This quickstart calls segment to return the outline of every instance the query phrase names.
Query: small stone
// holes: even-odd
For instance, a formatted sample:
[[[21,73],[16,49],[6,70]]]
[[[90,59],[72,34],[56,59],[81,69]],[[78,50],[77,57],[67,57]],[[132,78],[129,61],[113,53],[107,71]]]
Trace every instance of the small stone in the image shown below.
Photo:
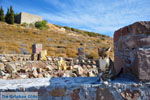
[[[35,79],[38,75],[38,73],[35,67],[32,68],[32,74],[34,78],[35,76]]]
[[[10,78],[13,79],[15,79],[19,77],[17,74],[13,73],[12,73]]]
[[[88,69],[92,68],[92,66],[88,65],[87,66]]]
[[[44,73],[43,76],[49,78],[47,77],[51,77],[52,76],[48,73]]]
[[[4,69],[5,65],[2,63],[0,63],[0,70],[5,70],[5,67]]]
[[[0,70],[0,76],[4,76],[7,75],[3,72],[5,71]]]
[[[48,62],[49,61],[52,61],[52,58],[51,57],[47,57]]]
[[[6,76],[1,77],[4,79],[8,79],[8,77]]]
[[[77,77],[77,76],[74,72],[73,74],[72,72],[71,77]]]
[[[73,69],[73,66],[70,66],[66,69],[71,70]]]
[[[38,74],[38,78],[43,78],[43,74]]]
[[[97,66],[96,65],[92,65],[92,68],[97,69]]]
[[[65,70],[69,67],[66,65],[66,62],[67,61],[63,60],[63,58],[60,58],[58,62],[57,61],[58,65],[58,69],[61,70]]]
[[[107,81],[102,82],[106,85],[110,84],[107,82],[109,81]]]
[[[4,57],[0,57],[0,62],[7,62],[7,59]]]
[[[51,71],[53,69],[52,66],[48,65],[47,67],[46,65],[46,70],[49,71]]]
[[[82,66],[76,65],[74,65],[73,68],[77,68]]]
[[[88,74],[89,77],[93,77],[96,76],[91,70]]]
[[[93,64],[96,65],[96,61],[92,61]]]
[[[37,68],[37,72],[40,73],[43,71],[42,68]]]
[[[6,67],[6,71],[8,71],[10,73],[16,73],[17,72],[16,67],[16,65],[14,64],[7,64]]]
[[[84,71],[82,67],[78,67],[77,70],[77,71],[79,75],[83,75]]]
[[[24,79],[25,78],[27,78],[27,75],[26,74],[23,74],[19,75],[19,76]]]
[[[70,72],[68,71],[66,72],[64,72],[63,77],[70,77]]]

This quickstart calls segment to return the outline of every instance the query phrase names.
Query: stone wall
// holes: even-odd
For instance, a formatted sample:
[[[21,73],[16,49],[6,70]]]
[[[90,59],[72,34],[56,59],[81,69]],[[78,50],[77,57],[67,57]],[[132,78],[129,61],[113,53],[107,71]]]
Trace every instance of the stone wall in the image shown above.
[[[42,21],[42,17],[40,16],[35,15],[23,12],[21,14],[17,16],[17,22],[21,24],[24,23],[28,23],[28,24],[37,22],[38,21]]]
[[[39,100],[149,100],[150,98],[150,87],[149,89],[150,84],[145,84],[137,83],[132,81],[124,82],[119,82],[119,80],[117,80],[107,83],[101,84],[98,79],[97,77],[86,77],[88,78],[81,77],[77,77],[75,78],[47,78],[31,79],[11,80],[0,80],[0,94],[2,94],[4,92],[14,92],[14,95],[19,95],[19,92],[34,92],[38,93],[38,99]],[[0,95],[0,98],[2,98],[2,95]],[[37,100],[37,99],[31,99],[33,100]],[[13,100],[15,99],[10,99]]]
[[[133,24],[122,28],[118,30],[114,33],[114,45],[115,59],[114,63],[115,67],[117,73],[121,72],[121,70],[126,73],[134,74],[138,79],[142,80],[146,80],[146,81],[150,80],[150,21],[144,22],[137,22]]]

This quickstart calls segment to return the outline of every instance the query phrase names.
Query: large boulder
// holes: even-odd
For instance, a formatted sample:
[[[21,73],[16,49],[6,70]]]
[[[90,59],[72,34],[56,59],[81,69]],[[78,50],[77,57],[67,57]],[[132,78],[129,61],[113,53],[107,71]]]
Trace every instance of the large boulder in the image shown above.
[[[138,79],[146,81],[150,80],[150,21],[141,21],[143,22],[139,22],[133,23],[134,24],[122,28],[118,30],[114,33],[114,43],[115,61],[114,66],[115,64],[115,69],[118,75],[121,71],[121,70],[125,73],[127,73],[134,74]]]

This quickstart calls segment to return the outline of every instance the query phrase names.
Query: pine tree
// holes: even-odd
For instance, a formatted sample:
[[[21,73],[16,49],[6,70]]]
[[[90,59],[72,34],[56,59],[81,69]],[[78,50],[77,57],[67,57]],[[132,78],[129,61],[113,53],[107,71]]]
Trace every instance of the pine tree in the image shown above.
[[[0,9],[0,21],[5,21],[4,11],[2,7]]]
[[[11,5],[10,7],[7,11],[5,19],[8,24],[14,24],[14,19],[15,21],[14,16],[14,11]]]
[[[5,16],[5,22],[10,23],[10,9],[8,7],[7,12]]]
[[[14,11],[11,5],[10,7],[10,24],[14,24],[15,19],[14,16]]]

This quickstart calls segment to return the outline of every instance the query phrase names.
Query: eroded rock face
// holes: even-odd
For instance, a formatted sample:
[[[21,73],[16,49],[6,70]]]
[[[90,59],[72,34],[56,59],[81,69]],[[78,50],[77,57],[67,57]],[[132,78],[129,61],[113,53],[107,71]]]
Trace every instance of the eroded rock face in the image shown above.
[[[144,21],[142,22],[137,22],[133,24],[122,28],[116,31],[114,35],[114,45],[115,51],[115,63],[114,63],[117,74],[123,69],[123,72],[128,73],[134,74],[138,79],[146,81],[150,80],[150,21]]]

